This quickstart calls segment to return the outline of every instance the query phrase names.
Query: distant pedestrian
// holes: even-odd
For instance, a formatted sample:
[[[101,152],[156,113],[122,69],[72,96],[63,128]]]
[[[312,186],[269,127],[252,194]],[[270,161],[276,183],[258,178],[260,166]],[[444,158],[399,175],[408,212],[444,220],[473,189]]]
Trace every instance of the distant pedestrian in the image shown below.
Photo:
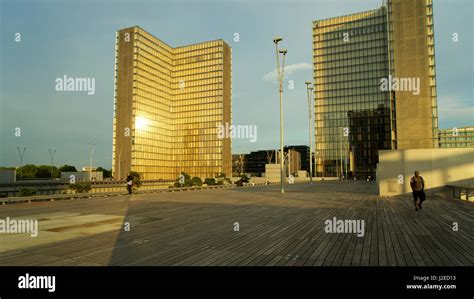
[[[133,176],[129,174],[127,177],[126,182],[127,180],[127,190],[129,195],[133,194],[132,193],[133,181]]]
[[[418,171],[414,171],[414,175],[410,180],[410,185],[413,192],[413,198],[415,207],[415,211],[418,211],[418,209],[422,210],[422,203],[425,199],[425,191],[424,193],[425,183],[424,178],[420,176]]]

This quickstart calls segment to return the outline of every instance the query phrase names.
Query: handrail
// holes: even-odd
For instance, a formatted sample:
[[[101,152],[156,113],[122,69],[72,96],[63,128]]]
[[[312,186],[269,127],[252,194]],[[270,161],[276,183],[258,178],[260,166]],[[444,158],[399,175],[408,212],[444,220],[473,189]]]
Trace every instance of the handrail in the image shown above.
[[[65,199],[100,197],[116,196],[129,194],[125,191],[102,192],[84,193],[56,194],[57,195],[36,195],[21,197],[10,197],[0,198],[0,204],[4,205],[14,203],[38,201],[45,201],[49,200],[51,201]],[[245,188],[259,186],[278,184],[276,183],[253,183],[255,184],[250,184],[240,187],[234,184],[222,185],[200,186],[186,187],[182,187],[162,188],[143,190],[138,190],[134,191],[134,194],[158,193],[167,192],[191,191],[198,190],[216,189],[229,188]]]
[[[474,192],[470,192],[470,190],[474,190],[474,185],[461,184],[458,184],[454,185],[447,185],[448,188],[452,188],[453,192],[453,198],[464,200],[462,194],[463,196],[463,190],[465,190],[465,200],[468,201],[474,194]]]

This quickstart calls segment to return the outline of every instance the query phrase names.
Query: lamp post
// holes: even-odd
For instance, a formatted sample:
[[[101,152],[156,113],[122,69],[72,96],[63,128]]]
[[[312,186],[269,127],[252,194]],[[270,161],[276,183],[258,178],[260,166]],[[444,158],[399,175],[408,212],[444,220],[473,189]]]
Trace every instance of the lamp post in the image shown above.
[[[313,87],[311,87],[312,82],[306,81],[308,82],[305,82],[307,89],[308,108],[309,116],[309,134],[310,154],[310,163],[309,168],[310,182],[312,185],[312,175],[313,177],[312,170],[312,99],[311,94],[312,96]]]
[[[90,143],[89,146],[89,163],[90,161],[89,165],[90,169],[89,167],[89,180],[92,180],[92,159],[95,145],[94,143]]]
[[[56,151],[55,149],[54,151],[50,149],[48,150],[50,155],[51,161],[51,180],[53,180],[53,171],[54,159]]]
[[[20,172],[20,182],[22,179],[22,172],[23,170],[21,168],[22,168],[22,163],[24,155],[25,152],[27,148],[25,147],[23,147],[22,151],[20,151],[20,147],[17,147],[17,149],[20,159],[20,167],[21,171]]]
[[[284,182],[285,178],[284,169],[284,152],[283,143],[284,145],[283,136],[283,87],[284,73],[285,57],[288,51],[284,49],[279,50],[278,43],[282,41],[282,37],[278,36],[273,39],[275,45],[276,53],[277,67],[277,71],[279,83],[280,110],[280,161],[281,183],[281,193],[284,194]],[[280,59],[279,54],[282,54],[282,64],[280,69]]]

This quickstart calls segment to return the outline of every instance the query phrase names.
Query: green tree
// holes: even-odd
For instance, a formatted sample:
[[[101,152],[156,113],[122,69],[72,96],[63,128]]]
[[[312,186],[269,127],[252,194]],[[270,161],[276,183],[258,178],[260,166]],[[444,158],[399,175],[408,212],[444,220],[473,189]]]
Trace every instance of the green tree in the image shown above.
[[[77,172],[77,170],[75,166],[67,165],[68,164],[61,166],[59,169],[60,172]]]
[[[19,196],[29,196],[36,195],[36,190],[31,188],[22,188],[19,192]]]
[[[138,172],[132,171],[131,170],[130,174],[133,178],[132,181],[133,185],[133,189],[138,189],[141,185],[141,181],[140,174]]]
[[[55,166],[54,165],[52,169],[53,173],[53,178],[60,178],[61,174],[61,171]]]
[[[38,171],[38,167],[35,165],[31,164],[27,164],[17,169],[17,179],[21,179],[19,178],[26,179],[35,179]]]
[[[69,189],[74,190],[76,194],[77,193],[85,193],[90,191],[91,190],[91,186],[90,182],[80,182],[72,184],[69,185]]]
[[[112,171],[101,167],[99,167],[95,170],[99,172],[103,172],[103,176],[104,178],[108,178],[112,177]]]
[[[204,184],[208,185],[206,186],[211,186],[216,184],[216,180],[213,178],[207,178],[204,180]]]
[[[45,179],[50,179],[51,177],[51,170],[53,173],[53,178],[57,178],[60,177],[60,173],[56,166],[51,167],[50,165],[41,165],[37,167],[38,171],[36,173],[36,178]]]
[[[40,165],[39,167],[38,165],[38,170],[36,174],[36,178],[40,178],[44,179],[51,178],[51,166],[44,165]]]
[[[189,187],[193,185],[191,177],[186,173],[185,172],[181,172],[181,174],[176,180],[174,184],[174,187]]]
[[[202,181],[200,177],[193,177],[191,181],[192,181],[192,186],[202,186]]]
[[[44,165],[40,165],[39,167],[38,165],[38,169],[36,173],[36,178],[46,178],[51,177],[50,171],[48,166]]]

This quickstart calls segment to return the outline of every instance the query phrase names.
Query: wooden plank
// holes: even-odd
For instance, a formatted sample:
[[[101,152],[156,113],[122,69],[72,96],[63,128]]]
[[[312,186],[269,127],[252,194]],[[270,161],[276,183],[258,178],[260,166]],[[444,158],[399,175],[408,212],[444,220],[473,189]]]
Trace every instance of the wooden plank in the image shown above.
[[[121,224],[111,231],[101,233],[96,226],[84,227],[85,236],[77,237],[4,252],[0,252],[0,265],[281,265],[285,266],[324,265],[377,266],[384,265],[413,266],[438,265],[474,265],[473,244],[474,204],[445,198],[446,194],[432,196],[425,203],[422,212],[415,212],[409,196],[386,198],[374,195],[374,184],[363,182],[342,182],[336,181],[313,184],[302,184],[290,185],[284,195],[279,194],[277,186],[273,186],[146,194],[49,202],[40,202],[0,206],[0,217],[37,218],[45,223],[49,217],[64,221],[64,226],[59,225],[58,234],[71,223],[67,223],[68,216],[75,215],[82,219],[99,214],[118,216],[131,223],[131,232],[124,232]],[[324,221],[333,217],[340,219],[365,220],[366,227],[365,236],[360,238],[353,234],[329,234],[324,232]],[[240,222],[240,232],[233,232],[233,221]],[[459,223],[459,232],[453,232],[451,224],[455,221]]]

